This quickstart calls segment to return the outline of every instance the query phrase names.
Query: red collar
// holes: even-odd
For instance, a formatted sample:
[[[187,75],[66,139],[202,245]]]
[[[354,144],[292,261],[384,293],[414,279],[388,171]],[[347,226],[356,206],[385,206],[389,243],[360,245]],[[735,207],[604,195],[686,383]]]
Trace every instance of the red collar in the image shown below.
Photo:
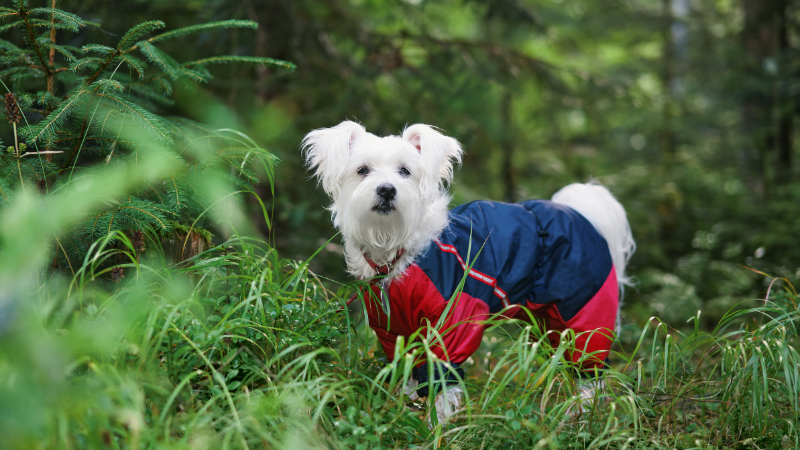
[[[386,276],[390,273],[393,268],[395,264],[403,255],[405,250],[402,248],[397,251],[395,258],[388,263],[384,265],[379,266],[373,261],[364,253],[364,257],[367,263],[376,271],[378,275]]]
[[[373,261],[365,254],[362,254],[367,262],[379,275],[386,276],[390,273],[393,268],[394,264],[402,257],[405,251],[402,247],[396,254],[395,258],[391,261],[385,265],[379,266]],[[339,308],[336,312],[342,311],[348,306],[355,300],[359,297],[356,293],[346,304],[346,306]],[[370,284],[372,287],[374,282],[371,281]]]

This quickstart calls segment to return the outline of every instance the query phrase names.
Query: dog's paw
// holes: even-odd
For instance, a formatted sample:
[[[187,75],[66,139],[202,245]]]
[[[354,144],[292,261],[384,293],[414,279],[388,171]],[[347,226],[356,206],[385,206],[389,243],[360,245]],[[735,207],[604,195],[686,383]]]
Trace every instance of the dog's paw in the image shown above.
[[[445,396],[445,392],[439,393],[434,403],[439,424],[445,424],[454,413],[461,408],[463,395],[463,390],[458,386],[449,386]],[[429,419],[429,424],[432,425],[430,418]]]
[[[408,397],[409,400],[414,401],[421,399],[416,390],[418,385],[418,381],[413,377],[409,379],[404,388],[404,392]]]
[[[588,380],[578,384],[577,389],[579,398],[577,403],[572,405],[567,411],[567,415],[574,419],[585,411],[590,410],[595,403],[595,397],[599,395],[605,388],[605,381],[601,379],[599,380]]]

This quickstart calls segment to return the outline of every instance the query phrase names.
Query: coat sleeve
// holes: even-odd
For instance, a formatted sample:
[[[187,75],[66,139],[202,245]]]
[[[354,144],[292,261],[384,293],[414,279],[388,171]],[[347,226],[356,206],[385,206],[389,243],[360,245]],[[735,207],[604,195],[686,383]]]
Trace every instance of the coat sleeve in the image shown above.
[[[397,336],[409,337],[418,330],[422,330],[422,336],[427,336],[429,328],[436,328],[440,318],[446,314],[446,318],[438,329],[441,341],[431,335],[431,350],[438,358],[460,364],[470,357],[480,346],[484,328],[483,322],[489,317],[489,308],[486,303],[465,293],[461,293],[452,303],[442,297],[438,290],[425,273],[417,265],[412,265],[402,277],[392,281],[389,291],[389,305],[391,314],[387,316],[380,304],[380,291],[378,287],[372,288],[377,300],[367,300],[366,306],[369,322],[388,357],[393,359]]]
[[[489,308],[487,304],[479,299],[470,296],[462,292],[459,297],[452,300],[453,304],[448,311],[447,307],[449,303],[442,299],[442,303],[437,307],[442,311],[431,311],[431,316],[435,316],[436,320],[431,320],[431,326],[435,326],[441,316],[447,314],[443,324],[438,331],[441,336],[444,347],[437,341],[435,346],[432,350],[440,359],[460,364],[466,361],[480,346],[485,326],[483,322],[489,317]]]

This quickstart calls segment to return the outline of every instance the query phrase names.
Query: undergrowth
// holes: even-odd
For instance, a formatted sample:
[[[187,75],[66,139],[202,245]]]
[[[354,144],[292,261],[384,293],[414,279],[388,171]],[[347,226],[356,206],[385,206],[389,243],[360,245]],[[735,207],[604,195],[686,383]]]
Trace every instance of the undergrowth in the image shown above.
[[[21,0],[2,10],[9,30],[23,34],[23,48],[0,41],[17,92],[33,89],[38,94],[20,95],[20,136],[29,136],[27,151],[16,143],[4,157],[0,225],[0,447],[72,449],[119,448],[255,449],[350,448],[738,448],[798,448],[798,297],[788,280],[774,278],[764,299],[744,301],[729,311],[712,331],[703,331],[700,313],[687,323],[665,323],[656,318],[627,327],[604,375],[607,388],[591,405],[579,405],[573,368],[563,358],[575,341],[567,332],[555,349],[535,323],[491,322],[483,347],[466,366],[466,405],[447,423],[437,424],[429,401],[411,402],[402,391],[415,357],[430,359],[436,333],[396,345],[396,355],[382,355],[355,302],[347,307],[358,286],[321,279],[309,270],[309,262],[282,259],[271,243],[254,237],[240,203],[257,175],[272,181],[273,157],[240,132],[208,128],[187,136],[173,120],[154,116],[146,123],[127,120],[118,105],[138,105],[131,111],[166,110],[149,102],[143,85],[177,77],[210,75],[202,68],[220,58],[180,64],[163,56],[151,43],[204,29],[202,25],[138,40],[163,24],[154,22],[133,30],[115,46],[57,47],[56,34],[92,25],[54,8],[31,8]],[[177,206],[181,186],[198,190],[187,216],[163,215],[168,237],[134,216],[124,220],[112,213],[147,191],[165,194],[165,204]],[[158,246],[181,261],[190,240],[209,241],[210,236],[194,230],[201,219],[226,235],[211,246],[197,245],[189,258],[176,265]],[[61,124],[64,140],[57,139],[57,120],[70,98],[85,101],[74,118]],[[94,106],[116,126],[107,129],[83,122]],[[146,77],[132,73],[145,62],[129,57],[133,50],[143,51],[149,65]],[[169,125],[170,140],[147,133],[153,123]],[[146,254],[132,232],[151,234]],[[92,157],[71,177],[79,152]],[[79,251],[68,251],[65,239],[78,235]],[[243,22],[221,22],[204,27],[252,26]],[[257,198],[267,224],[272,224],[266,206]],[[85,232],[88,220],[105,224]],[[111,68],[132,66],[126,76]],[[46,48],[62,56],[44,59]],[[264,165],[244,165],[258,157]],[[22,128],[23,118],[38,121]]]
[[[469,401],[449,423],[428,427],[429,404],[409,402],[400,389],[410,372],[411,357],[402,356],[405,350],[428,354],[427,341],[400,346],[394,362],[386,365],[367,327],[353,321],[344,304],[355,287],[341,284],[334,293],[303,263],[281,259],[266,241],[236,237],[175,267],[156,259],[137,262],[132,244],[122,235],[110,235],[95,243],[75,278],[50,278],[4,316],[0,349],[0,428],[6,448],[505,448],[790,448],[798,445],[797,422],[798,415],[797,294],[776,278],[768,298],[753,307],[732,310],[713,332],[699,330],[699,314],[684,332],[653,318],[644,325],[637,342],[617,352],[604,376],[608,387],[583,414],[567,415],[578,406],[572,372],[562,357],[572,344],[569,336],[555,349],[535,324],[498,322],[490,328],[481,358],[489,362],[469,368],[464,383]],[[128,276],[122,283],[106,283],[104,258],[125,256]],[[109,244],[116,239],[125,243],[122,249]]]

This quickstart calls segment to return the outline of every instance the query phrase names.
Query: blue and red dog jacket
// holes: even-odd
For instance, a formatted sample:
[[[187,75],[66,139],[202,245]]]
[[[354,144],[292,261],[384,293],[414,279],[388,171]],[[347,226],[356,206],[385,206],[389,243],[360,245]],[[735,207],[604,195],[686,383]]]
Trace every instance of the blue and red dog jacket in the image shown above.
[[[408,337],[419,329],[436,325],[449,302],[454,302],[440,331],[444,345],[432,349],[439,359],[461,364],[479,348],[484,329],[483,320],[511,305],[510,316],[527,317],[519,307],[525,307],[544,320],[548,330],[562,331],[570,327],[579,335],[571,359],[576,362],[584,352],[594,355],[583,363],[586,368],[601,365],[611,347],[611,338],[617,316],[618,290],[615,271],[606,241],[585,218],[570,208],[550,201],[532,200],[513,204],[478,201],[456,207],[450,213],[450,224],[414,264],[388,286],[389,317],[380,302],[366,300],[366,307],[370,324],[388,356],[392,358],[397,336]],[[468,264],[470,269],[461,293],[455,296]],[[376,298],[381,298],[380,286],[372,287]],[[551,333],[551,339],[556,345],[558,337]]]

